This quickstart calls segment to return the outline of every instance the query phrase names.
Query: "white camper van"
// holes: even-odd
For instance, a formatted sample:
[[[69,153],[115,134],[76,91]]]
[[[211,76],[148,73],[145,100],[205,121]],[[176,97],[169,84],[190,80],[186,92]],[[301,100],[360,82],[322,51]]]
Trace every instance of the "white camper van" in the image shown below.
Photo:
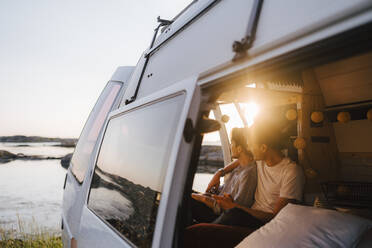
[[[67,173],[64,188],[62,223],[62,236],[64,247],[182,247],[184,230],[189,224],[189,196],[196,185],[201,184],[207,174],[199,171],[201,162],[215,164],[216,169],[231,162],[229,135],[232,125],[249,126],[249,104],[255,103],[261,113],[272,113],[273,118],[280,118],[292,128],[287,136],[288,146],[285,153],[303,167],[306,177],[303,205],[313,206],[315,200],[342,210],[363,210],[366,214],[372,207],[372,13],[372,0],[317,0],[307,1],[285,0],[195,0],[172,20],[160,20],[150,46],[143,54],[135,67],[119,67],[107,84],[92,111],[79,139]],[[208,146],[219,150],[216,159],[202,151]],[[339,224],[327,229],[329,235],[341,228]],[[351,231],[342,233],[343,238],[356,234]],[[289,238],[290,233],[282,232],[283,240]],[[359,241],[363,233],[353,239]],[[270,247],[281,247],[279,242]],[[296,148],[291,143],[298,140]],[[309,235],[319,235],[308,230]]]

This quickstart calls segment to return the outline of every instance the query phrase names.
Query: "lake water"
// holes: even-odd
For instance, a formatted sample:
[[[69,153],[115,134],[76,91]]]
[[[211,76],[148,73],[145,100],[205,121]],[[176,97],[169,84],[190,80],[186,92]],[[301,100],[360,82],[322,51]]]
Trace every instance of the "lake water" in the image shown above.
[[[0,164],[0,228],[7,230],[12,230],[19,231],[19,225],[23,228],[25,233],[31,233],[36,229],[41,229],[56,233],[60,232],[61,218],[61,205],[63,193],[63,186],[66,170],[61,167],[60,160],[15,160],[8,163]],[[27,155],[35,155],[61,157],[69,153],[73,152],[73,148],[69,148],[54,146],[59,143],[0,143],[0,150],[6,150],[15,154],[20,153]],[[18,222],[22,222],[21,226]]]
[[[0,229],[19,231],[19,220],[22,224],[23,232],[32,233],[36,229],[40,229],[57,234],[60,233],[61,219],[61,211],[63,192],[63,186],[66,170],[61,167],[60,160],[15,160],[4,164],[0,164]],[[57,157],[61,157],[69,153],[72,153],[74,149],[55,146],[59,143],[0,143],[0,150],[5,150],[16,154],[21,152],[25,155],[36,155]],[[204,192],[211,178],[212,174],[203,174],[197,173],[194,182],[193,189],[197,191]]]

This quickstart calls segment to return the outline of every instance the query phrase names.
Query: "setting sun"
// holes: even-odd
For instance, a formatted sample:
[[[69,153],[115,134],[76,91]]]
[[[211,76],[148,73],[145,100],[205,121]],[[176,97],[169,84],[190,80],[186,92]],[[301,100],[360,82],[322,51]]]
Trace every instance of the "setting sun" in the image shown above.
[[[245,119],[243,121],[235,105],[231,103],[227,104],[220,104],[221,114],[229,116],[229,121],[225,125],[227,133],[230,139],[231,130],[235,127],[245,127],[244,121],[248,127],[252,126],[255,118],[259,112],[259,106],[254,102],[250,102],[246,103],[238,103],[238,107],[239,106]],[[219,144],[219,140],[220,138],[218,132],[212,132],[214,133],[204,134],[204,142],[212,144]],[[211,112],[209,118],[215,118],[213,112]]]
[[[259,107],[256,103],[252,102],[248,103],[244,103],[240,104],[241,107],[243,111],[245,117],[248,124],[248,127],[252,126],[254,122],[254,118],[255,118],[259,111]]]

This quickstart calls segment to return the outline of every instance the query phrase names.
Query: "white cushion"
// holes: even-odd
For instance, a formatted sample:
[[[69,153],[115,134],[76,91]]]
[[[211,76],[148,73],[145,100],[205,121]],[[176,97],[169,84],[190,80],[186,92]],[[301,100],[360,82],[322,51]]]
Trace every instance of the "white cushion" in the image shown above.
[[[245,238],[237,247],[240,248],[251,248],[249,247],[262,248],[275,247],[275,248],[320,247],[328,248],[333,247],[355,247],[363,233],[372,226],[372,221],[355,216],[331,210],[317,208],[297,205],[289,204],[277,214],[277,216],[268,223]]]

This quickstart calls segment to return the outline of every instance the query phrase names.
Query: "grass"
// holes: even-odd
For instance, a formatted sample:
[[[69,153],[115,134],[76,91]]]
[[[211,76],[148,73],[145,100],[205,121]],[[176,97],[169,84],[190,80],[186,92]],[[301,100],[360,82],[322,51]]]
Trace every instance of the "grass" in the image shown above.
[[[61,237],[46,237],[42,236],[44,237],[35,237],[24,240],[18,239],[8,239],[0,241],[0,247],[3,248],[45,248],[51,248],[58,247],[63,248],[62,244]]]
[[[26,223],[17,216],[18,218],[17,226],[11,230],[5,229],[0,226],[0,248],[59,248],[63,248],[61,237],[53,233],[39,227],[34,220],[30,223]],[[24,228],[28,228],[29,232]]]

